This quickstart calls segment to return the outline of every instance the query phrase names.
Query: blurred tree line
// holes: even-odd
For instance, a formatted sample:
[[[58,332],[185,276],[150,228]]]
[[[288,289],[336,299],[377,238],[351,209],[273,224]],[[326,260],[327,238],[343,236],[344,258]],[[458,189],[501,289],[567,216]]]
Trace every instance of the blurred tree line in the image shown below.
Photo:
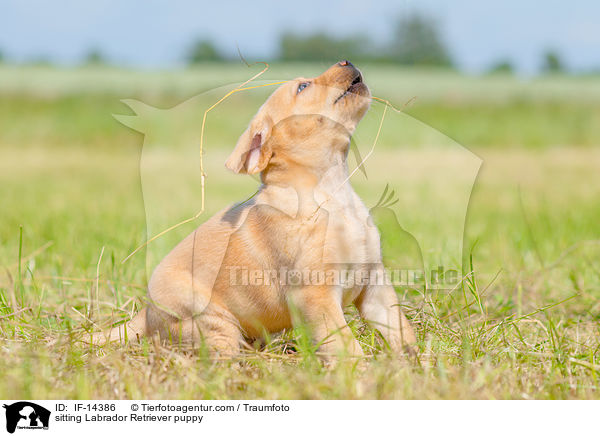
[[[395,25],[392,40],[387,43],[380,45],[375,44],[365,35],[359,34],[346,37],[336,37],[323,32],[319,32],[311,34],[298,34],[291,32],[286,32],[280,36],[278,55],[275,60],[288,61],[323,61],[332,62],[342,59],[349,59],[355,62],[381,62],[423,66],[452,67],[452,58],[440,35],[438,23],[433,18],[417,13],[413,13],[398,20]],[[188,52],[187,59],[191,64],[212,61],[223,61],[228,59],[210,40],[202,39],[193,44]]]
[[[271,60],[280,61],[315,61],[331,63],[341,59],[348,59],[356,63],[372,62],[414,66],[446,68],[453,68],[454,64],[450,51],[441,34],[439,23],[433,18],[417,11],[396,20],[391,39],[385,43],[375,44],[366,34],[356,34],[349,36],[338,37],[321,31],[308,34],[295,33],[291,31],[284,32],[280,37],[277,55]],[[238,57],[231,57],[225,54],[209,39],[199,39],[190,46],[185,59],[192,65],[204,62],[238,61]],[[555,51],[550,49],[542,54],[540,69],[545,74],[563,73],[567,70],[559,54]],[[513,74],[515,69],[511,59],[503,58],[491,64],[487,71],[491,74]]]

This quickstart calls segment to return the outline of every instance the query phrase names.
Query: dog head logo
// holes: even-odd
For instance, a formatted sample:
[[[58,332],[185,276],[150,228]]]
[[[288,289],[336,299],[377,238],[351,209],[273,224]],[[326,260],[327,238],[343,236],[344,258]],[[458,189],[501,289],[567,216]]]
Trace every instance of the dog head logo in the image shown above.
[[[6,416],[6,428],[9,433],[14,433],[16,429],[48,429],[50,416],[51,412],[45,408],[34,403],[22,401],[24,402],[17,402],[10,405],[4,405]]]

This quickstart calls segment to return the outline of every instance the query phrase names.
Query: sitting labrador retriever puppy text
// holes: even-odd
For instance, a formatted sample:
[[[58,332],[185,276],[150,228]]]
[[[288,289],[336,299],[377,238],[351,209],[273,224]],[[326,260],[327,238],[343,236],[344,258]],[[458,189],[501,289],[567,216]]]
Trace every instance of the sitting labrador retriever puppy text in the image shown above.
[[[301,322],[308,325],[321,354],[326,357],[344,353],[354,356],[363,355],[345,320],[343,310],[346,305],[355,303],[362,317],[379,330],[393,351],[399,353],[416,341],[413,330],[400,309],[394,288],[384,283],[340,282],[341,271],[354,275],[383,269],[379,233],[369,221],[369,212],[350,185],[346,160],[351,136],[370,105],[370,92],[358,70],[349,61],[341,61],[313,79],[300,78],[287,82],[277,89],[258,111],[226,162],[226,167],[237,173],[260,174],[262,185],[253,199],[224,210],[204,223],[170,252],[153,272],[148,289],[149,306],[140,312],[128,323],[108,332],[94,335],[94,343],[123,340],[126,328],[128,337],[158,334],[162,340],[206,345],[213,355],[223,357],[236,356],[245,337],[259,337],[267,332],[277,332]]]

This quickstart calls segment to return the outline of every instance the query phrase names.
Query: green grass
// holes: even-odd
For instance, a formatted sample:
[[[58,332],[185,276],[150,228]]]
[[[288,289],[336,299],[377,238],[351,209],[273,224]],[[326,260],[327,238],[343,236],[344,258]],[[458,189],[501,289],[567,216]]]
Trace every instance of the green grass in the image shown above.
[[[249,72],[241,67],[210,66],[206,71],[164,73],[84,70],[0,69],[0,296],[0,398],[278,398],[367,399],[599,398],[600,356],[600,202],[600,159],[597,94],[598,78],[542,78],[525,85],[509,77],[462,78],[451,73],[427,73],[365,67],[365,77],[373,82],[374,94],[401,103],[417,93],[421,96],[406,115],[388,114],[379,146],[367,164],[368,180],[357,173],[352,182],[369,207],[375,204],[384,186],[389,183],[401,201],[394,208],[402,226],[438,244],[424,256],[455,266],[472,259],[472,273],[452,292],[399,290],[405,310],[415,326],[419,341],[419,362],[399,360],[389,356],[373,331],[358,321],[352,307],[347,315],[367,355],[366,366],[344,361],[334,369],[322,368],[302,330],[278,335],[232,362],[210,362],[204,355],[150,343],[92,348],[79,341],[88,329],[141,308],[147,277],[143,252],[122,265],[121,260],[145,239],[146,219],[142,192],[163,203],[164,215],[156,214],[156,223],[173,222],[198,210],[197,172],[186,153],[194,148],[203,106],[214,94],[196,99],[178,111],[145,117],[155,136],[144,166],[139,166],[143,136],[114,121],[111,113],[131,113],[118,99],[135,98],[166,109],[221,81],[245,80]],[[198,223],[229,203],[248,197],[256,187],[256,180],[227,173],[222,166],[228,151],[267,91],[234,99],[212,115],[207,132],[207,211]],[[464,258],[457,258],[452,224],[464,213],[454,199],[459,179],[451,169],[459,165],[460,148],[438,130],[478,153],[483,163],[470,200],[464,239]],[[382,109],[374,106],[355,138],[363,156],[370,146]],[[314,73],[321,67],[312,65],[277,65],[272,78]],[[168,234],[156,247],[163,251],[192,229],[196,223]],[[140,182],[140,173],[158,182],[149,195]],[[394,235],[392,223],[384,223],[381,232]]]

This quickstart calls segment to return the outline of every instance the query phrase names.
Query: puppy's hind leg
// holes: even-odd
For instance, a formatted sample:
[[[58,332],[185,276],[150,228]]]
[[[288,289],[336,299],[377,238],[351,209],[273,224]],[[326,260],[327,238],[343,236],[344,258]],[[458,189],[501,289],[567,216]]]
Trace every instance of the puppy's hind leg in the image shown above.
[[[241,331],[236,321],[224,310],[210,305],[201,313],[194,316],[188,316],[184,318],[180,318],[162,311],[151,305],[148,312],[149,335],[157,335],[164,344],[179,345],[200,349],[205,348],[211,359],[226,359],[234,357],[239,353],[242,336]]]
[[[243,341],[243,337],[241,329],[238,322],[229,312],[222,308],[211,303],[202,313],[195,318],[195,327],[199,330],[202,341],[208,352],[211,359],[230,359],[238,355],[240,351],[240,346]]]

